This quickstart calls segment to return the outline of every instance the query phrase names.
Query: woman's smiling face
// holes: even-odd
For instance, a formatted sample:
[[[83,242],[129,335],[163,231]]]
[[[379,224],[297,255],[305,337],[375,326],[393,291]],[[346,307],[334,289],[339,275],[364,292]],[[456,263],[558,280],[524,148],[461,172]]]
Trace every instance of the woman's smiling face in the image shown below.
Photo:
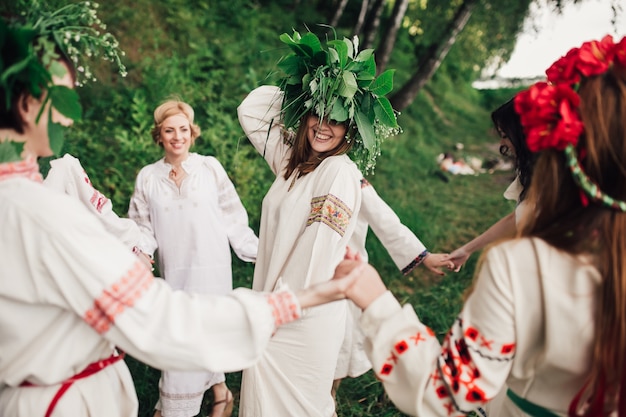
[[[166,154],[171,157],[184,156],[188,153],[192,143],[191,134],[191,130],[189,121],[185,115],[181,113],[170,116],[164,120],[161,126],[160,133],[160,139]]]
[[[330,151],[334,149],[345,139],[346,131],[346,126],[342,123],[333,122],[326,119],[322,120],[317,115],[310,115],[307,119],[307,138],[314,152],[318,154]]]

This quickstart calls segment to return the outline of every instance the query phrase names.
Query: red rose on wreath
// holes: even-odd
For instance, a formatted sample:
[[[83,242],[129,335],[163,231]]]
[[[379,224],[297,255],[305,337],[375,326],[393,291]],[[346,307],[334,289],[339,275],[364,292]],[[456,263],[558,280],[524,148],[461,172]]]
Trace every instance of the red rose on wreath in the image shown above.
[[[550,148],[563,150],[570,144],[576,145],[578,139],[584,128],[576,109],[579,104],[579,97],[573,89],[567,84],[550,85],[544,82],[539,82],[517,95],[515,99],[515,110],[520,115],[520,119],[527,137],[527,144],[530,151],[535,152]]]
[[[626,37],[625,37],[617,44],[616,44],[614,49],[615,51],[615,58],[614,58],[617,63],[623,67],[626,68]]]
[[[578,55],[579,48],[573,48],[564,56],[559,59],[546,70],[547,80],[553,83],[559,83],[561,82],[569,84],[577,84],[580,80],[580,73],[577,71]]]
[[[579,71],[586,77],[598,75],[607,71],[613,60],[615,53],[614,43],[611,35],[607,35],[600,41],[594,41],[586,42],[580,47],[578,67]]]

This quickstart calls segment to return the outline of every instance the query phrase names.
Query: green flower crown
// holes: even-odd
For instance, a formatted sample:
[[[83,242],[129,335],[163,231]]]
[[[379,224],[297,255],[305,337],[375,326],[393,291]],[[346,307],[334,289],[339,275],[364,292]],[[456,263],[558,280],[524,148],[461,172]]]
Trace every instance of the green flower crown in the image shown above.
[[[66,71],[59,62],[58,50],[69,59],[77,70],[77,85],[83,85],[85,81],[96,81],[89,67],[89,60],[99,57],[114,63],[122,76],[126,76],[126,69],[120,58],[124,54],[114,36],[103,31],[107,28],[96,15],[97,3],[86,1],[68,4],[55,10],[49,9],[49,2],[36,0],[18,0],[7,10],[1,10],[11,17],[0,17],[0,87],[5,99],[4,107],[8,110],[15,95],[25,91],[36,97],[40,97],[45,89],[47,93],[45,101],[51,101],[51,106],[67,117],[79,121],[83,113],[76,92],[64,86],[54,85],[52,76],[63,77]],[[50,146],[56,155],[60,152],[63,141],[63,128],[55,123],[49,123]],[[0,143],[0,161],[19,160],[20,147],[6,141]]]
[[[283,123],[288,130],[296,129],[302,117],[310,112],[340,123],[346,122],[350,126],[356,125],[356,133],[354,138],[347,138],[355,141],[350,155],[365,173],[373,171],[377,157],[380,153],[380,144],[388,137],[402,132],[397,123],[396,113],[385,95],[392,91],[394,70],[388,70],[377,77],[373,49],[358,50],[358,38],[327,41],[324,46],[316,35],[310,32],[302,36],[295,30],[292,37],[283,33],[279,39],[291,48],[292,52],[280,59],[278,66],[286,75],[280,82],[280,87],[284,93],[282,108]]]

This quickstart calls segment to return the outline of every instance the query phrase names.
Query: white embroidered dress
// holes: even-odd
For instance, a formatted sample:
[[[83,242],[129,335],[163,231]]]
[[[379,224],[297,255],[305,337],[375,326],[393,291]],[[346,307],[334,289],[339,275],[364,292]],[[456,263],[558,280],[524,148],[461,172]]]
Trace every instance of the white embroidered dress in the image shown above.
[[[489,416],[526,416],[508,397],[497,394],[509,387],[515,394],[565,417],[571,400],[582,387],[589,374],[593,345],[596,301],[601,279],[598,270],[582,257],[574,257],[558,250],[538,238],[525,238],[499,244],[487,252],[474,289],[447,335],[442,346],[429,328],[420,322],[411,305],[401,307],[389,291],[375,300],[363,313],[361,324],[367,339],[366,347],[374,369],[392,400],[400,410],[410,415],[458,417],[487,404]],[[497,396],[497,403],[486,404]]]
[[[158,248],[158,263],[162,277],[174,288],[194,293],[222,295],[232,291],[231,248],[243,260],[249,262],[256,260],[258,245],[258,238],[249,226],[247,213],[223,167],[216,158],[192,153],[181,165],[187,173],[179,188],[168,175],[172,167],[162,159],[141,169],[137,177],[135,189],[129,206],[129,215],[139,226],[146,236],[140,248],[146,253],[152,253]],[[212,386],[225,380],[224,373],[188,372],[164,372],[160,382],[160,401],[156,409],[163,409],[168,417],[190,417],[198,414],[204,392]],[[211,350],[211,343],[205,347]]]
[[[360,180],[361,175],[356,166],[346,155],[327,157],[313,172],[293,181],[296,172],[287,180],[282,176],[291,151],[290,145],[284,139],[279,115],[282,97],[278,87],[262,86],[251,92],[238,108],[239,121],[249,139],[276,175],[276,179],[264,199],[261,218],[259,252],[254,274],[253,289],[273,292],[285,283],[293,290],[331,279],[337,264],[343,259],[346,247],[355,227],[361,201]],[[288,325],[280,328],[272,339],[261,360],[253,367],[244,370],[239,415],[243,417],[273,416],[330,417],[334,411],[334,403],[330,393],[339,350],[344,337],[347,302],[341,301],[309,309],[295,326]]]
[[[116,346],[144,363],[159,369],[234,371],[253,365],[276,329],[276,316],[296,319],[297,315],[280,313],[297,311],[279,294],[268,296],[240,288],[228,296],[190,295],[181,291],[173,292],[163,280],[155,280],[148,269],[117,239],[105,230],[101,222],[74,198],[50,189],[34,181],[37,164],[33,159],[26,170],[23,163],[0,165],[0,251],[3,255],[0,265],[0,340],[0,415],[6,417],[43,416],[63,381],[78,373],[90,363],[110,356]],[[123,360],[88,377],[75,381],[58,402],[53,415],[63,416],[120,417],[137,417],[138,407],[133,381]],[[20,387],[25,380],[38,386]]]

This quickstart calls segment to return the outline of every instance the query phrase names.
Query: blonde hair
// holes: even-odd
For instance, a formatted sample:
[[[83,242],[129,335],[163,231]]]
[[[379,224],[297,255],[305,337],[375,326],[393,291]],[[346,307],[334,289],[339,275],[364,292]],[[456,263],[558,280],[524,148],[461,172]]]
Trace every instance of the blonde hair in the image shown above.
[[[154,110],[154,125],[151,131],[151,135],[155,143],[162,147],[160,140],[160,133],[163,122],[168,118],[175,115],[182,114],[186,117],[190,125],[192,145],[196,138],[200,136],[201,130],[199,126],[194,123],[194,110],[190,105],[176,98],[172,98],[164,102]]]

